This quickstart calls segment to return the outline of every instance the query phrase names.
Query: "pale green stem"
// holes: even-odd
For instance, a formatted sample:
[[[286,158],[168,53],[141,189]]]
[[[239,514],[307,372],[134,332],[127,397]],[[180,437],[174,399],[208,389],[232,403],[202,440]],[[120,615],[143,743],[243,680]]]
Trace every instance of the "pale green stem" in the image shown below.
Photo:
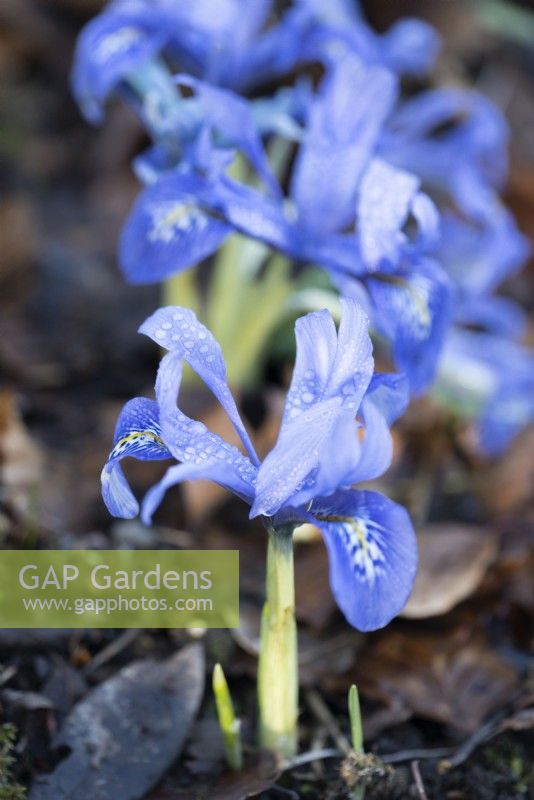
[[[163,305],[177,305],[188,308],[198,314],[200,305],[200,301],[199,292],[196,280],[196,271],[193,269],[189,269],[171,276],[164,281],[162,285],[162,301]]]
[[[212,682],[216,702],[219,724],[223,736],[228,766],[237,771],[241,770],[243,765],[242,748],[240,730],[240,722],[236,717],[228,685],[221,665],[217,663],[214,668]]]
[[[263,609],[258,674],[258,692],[260,721],[259,732],[261,745],[278,753],[286,758],[294,756],[297,750],[298,678],[297,647],[297,635],[295,617],[295,606],[292,526],[275,529],[270,526],[267,559],[266,601]]]

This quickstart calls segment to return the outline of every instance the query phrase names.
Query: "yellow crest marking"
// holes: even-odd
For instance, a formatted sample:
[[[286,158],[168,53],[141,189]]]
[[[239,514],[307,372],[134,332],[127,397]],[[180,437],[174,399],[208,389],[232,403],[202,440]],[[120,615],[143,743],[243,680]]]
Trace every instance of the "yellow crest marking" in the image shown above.
[[[353,518],[337,515],[318,515],[317,519],[327,522],[335,522],[349,525],[356,535],[365,554],[367,555],[368,549],[368,544],[365,533],[365,526],[359,521]]]
[[[111,457],[125,449],[125,446],[139,439],[144,438],[150,439],[153,443],[165,448],[165,445],[161,437],[152,431],[148,430],[138,431],[130,433],[119,440],[115,445],[112,451]]]

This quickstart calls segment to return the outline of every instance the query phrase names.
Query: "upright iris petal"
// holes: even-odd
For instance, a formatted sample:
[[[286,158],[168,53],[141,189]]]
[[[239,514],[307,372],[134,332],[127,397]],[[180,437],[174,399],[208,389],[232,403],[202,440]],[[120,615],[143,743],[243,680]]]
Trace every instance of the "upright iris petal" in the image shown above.
[[[394,271],[411,244],[407,233],[403,230],[411,214],[418,225],[417,237],[415,242],[426,248],[437,241],[438,216],[437,211],[429,199],[419,191],[419,180],[411,174],[393,167],[380,159],[373,159],[365,172],[360,187],[357,209],[358,240],[363,262],[370,271],[375,271],[381,268],[387,272]]]
[[[327,312],[317,312],[300,319],[296,326],[297,344],[297,362],[277,443],[260,467],[256,489],[256,497],[250,515],[273,515],[285,504],[301,505],[318,494],[327,494],[346,483],[359,457],[358,427],[356,417],[362,399],[372,377],[373,363],[371,342],[368,334],[368,321],[362,310],[353,300],[343,300],[343,313],[337,340],[331,317]],[[326,447],[332,452],[328,459],[322,458]]]
[[[384,122],[396,99],[397,82],[393,74],[379,67],[368,68],[358,57],[348,54],[328,71],[310,108],[306,132],[292,177],[291,195],[307,228],[324,233],[336,231],[348,224],[354,216],[354,209],[360,176],[373,152]]]

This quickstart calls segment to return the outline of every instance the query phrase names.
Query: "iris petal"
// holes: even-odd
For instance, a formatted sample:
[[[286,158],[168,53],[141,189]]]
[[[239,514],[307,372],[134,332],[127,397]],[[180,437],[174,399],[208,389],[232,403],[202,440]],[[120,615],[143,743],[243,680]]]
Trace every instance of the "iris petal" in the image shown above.
[[[311,106],[306,137],[300,150],[293,174],[291,193],[304,224],[312,231],[325,233],[334,232],[345,226],[353,218],[358,184],[362,172],[373,152],[384,121],[395,101],[397,86],[395,75],[380,67],[367,67],[355,54],[348,54],[332,67],[321,84],[317,100]]]
[[[87,119],[98,124],[102,118],[102,107],[107,97],[122,79],[137,69],[161,50],[170,37],[169,28],[163,22],[161,11],[156,7],[147,12],[147,5],[142,1],[111,3],[104,12],[88,23],[82,32],[77,44],[72,75],[73,92]]]
[[[391,166],[380,159],[373,159],[365,172],[361,182],[357,211],[359,239],[362,258],[369,269],[375,270],[384,259],[395,267],[402,249],[406,244],[407,238],[402,230],[419,187],[419,180],[411,174]]]
[[[373,321],[377,328],[391,341],[393,354],[397,366],[407,374],[413,391],[419,393],[432,381],[451,316],[451,284],[443,270],[430,261],[421,261],[405,274],[367,278],[366,284],[373,303]]]
[[[247,502],[251,502],[251,483],[223,459],[218,460],[182,463],[170,467],[162,479],[147,492],[142,504],[142,520],[147,525],[151,524],[153,514],[162,501],[165,494],[168,489],[186,480],[192,480],[199,479],[212,481],[228,489]]]
[[[185,75],[180,75],[177,79],[180,84],[192,88],[202,104],[203,114],[205,122],[217,130],[223,139],[222,145],[234,147],[242,151],[248,158],[258,174],[274,196],[279,197],[281,193],[266,156],[261,139],[255,125],[250,105],[241,97],[228,90],[219,88]]]
[[[118,419],[114,437],[114,445],[101,476],[103,499],[112,515],[124,518],[134,518],[138,512],[138,504],[128,484],[120,466],[120,461],[127,456],[132,456],[140,460],[158,460],[167,459],[172,456],[162,440],[158,403],[146,398],[134,398],[125,405]]]
[[[350,624],[362,631],[374,630],[385,626],[404,606],[412,589],[417,566],[417,550],[415,534],[406,510],[378,493],[366,491],[346,491],[314,503],[311,513],[323,534],[329,555],[331,587],[337,602]]]
[[[142,192],[127,220],[121,236],[119,254],[121,267],[128,281],[134,283],[155,283],[198,262],[210,255],[219,247],[230,231],[229,227],[222,221],[213,217],[199,206],[197,196],[204,187],[204,180],[192,174],[175,171],[161,178],[153,185]]]
[[[256,488],[256,496],[251,515],[273,515],[285,504],[295,505],[307,502],[319,493],[326,494],[351,483],[350,477],[356,468],[359,456],[356,416],[373,372],[372,347],[368,332],[368,319],[356,301],[344,298],[342,302],[343,311],[337,338],[331,316],[325,311],[312,313],[297,322],[297,361],[279,436],[275,446],[260,466]]]
[[[189,364],[208,386],[225,410],[255,465],[259,462],[250,438],[241,419],[233,397],[227,383],[226,368],[223,355],[219,344],[208,329],[200,323],[194,313],[189,309],[176,306],[170,306],[159,309],[144,322],[139,330],[182,360]],[[162,363],[160,370],[160,378],[169,368]],[[176,402],[178,386],[172,402]]]

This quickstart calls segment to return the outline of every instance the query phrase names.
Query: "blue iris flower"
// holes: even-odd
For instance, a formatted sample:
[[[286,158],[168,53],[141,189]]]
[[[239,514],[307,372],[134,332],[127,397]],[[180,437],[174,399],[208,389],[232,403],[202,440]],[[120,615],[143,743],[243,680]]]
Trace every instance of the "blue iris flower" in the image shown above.
[[[394,74],[380,66],[368,67],[350,52],[328,70],[308,108],[305,128],[292,171],[288,197],[283,201],[270,180],[271,198],[218,172],[181,167],[166,174],[141,194],[126,224],[122,238],[119,259],[128,281],[137,283],[154,282],[197,262],[214,251],[232,229],[263,241],[298,261],[316,263],[328,269],[343,292],[366,302],[373,324],[390,340],[397,365],[408,374],[413,390],[421,391],[433,377],[437,357],[450,314],[450,281],[430,255],[438,237],[438,214],[432,202],[420,190],[419,179],[379,158],[377,150],[386,120],[396,102],[398,87]],[[261,151],[256,139],[256,153]]]
[[[124,81],[139,74],[141,69],[158,57],[165,58],[169,64],[216,85],[244,91],[291,70],[298,56],[302,28],[299,14],[288,13],[275,25],[266,26],[272,11],[272,0],[197,0],[185,2],[174,0],[114,0],[84,28],[78,41],[72,79],[74,93],[89,121],[100,122],[102,115],[102,107],[108,96]]]
[[[172,0],[114,0],[85,27],[78,41],[72,79],[74,93],[86,116],[92,122],[100,122],[104,101],[125,81],[136,76],[155,59],[162,57],[172,66],[216,85],[244,92],[286,73],[302,62],[338,58],[343,50],[354,52],[370,64],[380,63],[399,73],[419,74],[427,71],[439,48],[439,38],[432,27],[417,19],[401,20],[384,35],[375,34],[363,20],[356,4],[348,0],[330,0],[327,4],[313,0],[297,0],[278,22],[268,25],[273,12],[273,0],[195,0],[191,3]]]
[[[482,452],[489,456],[500,455],[521,430],[534,420],[534,354],[519,343],[526,330],[526,316],[515,301],[494,293],[500,283],[519,269],[529,254],[528,242],[518,230],[513,217],[499,205],[491,220],[481,224],[449,213],[444,216],[443,225],[444,236],[440,248],[440,260],[453,278],[455,290],[454,323],[447,335],[438,368],[436,390],[448,402],[456,406],[463,415],[472,420],[477,444]]]
[[[329,552],[331,585],[338,604],[350,623],[363,631],[383,627],[404,606],[413,585],[417,560],[415,536],[406,510],[380,494],[351,488],[354,484],[376,478],[388,468],[393,453],[389,424],[402,413],[408,401],[407,383],[401,375],[373,374],[374,365],[366,315],[356,302],[345,298],[339,331],[327,310],[310,313],[296,322],[297,356],[277,443],[260,464],[227,384],[225,364],[219,344],[188,308],[168,307],[158,310],[139,329],[168,351],[160,365],[156,385],[156,401],[138,397],[126,404],[119,418],[112,451],[102,473],[103,497],[110,512],[117,517],[132,518],[140,511],[119,463],[127,455],[143,460],[174,458],[178,461],[147,494],[142,505],[142,518],[148,523],[168,488],[186,479],[209,479],[231,490],[251,506],[250,517],[270,517],[274,525],[309,522],[321,529]],[[189,364],[205,381],[227,413],[242,442],[247,455],[180,411],[177,404],[183,362]]]

